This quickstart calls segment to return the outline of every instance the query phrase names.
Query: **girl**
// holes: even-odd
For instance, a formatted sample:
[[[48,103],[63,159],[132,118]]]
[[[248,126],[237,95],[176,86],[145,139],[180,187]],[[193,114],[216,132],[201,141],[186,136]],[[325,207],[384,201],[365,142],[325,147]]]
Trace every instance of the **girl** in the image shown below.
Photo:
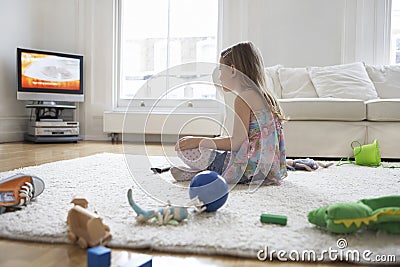
[[[235,94],[234,108],[235,114],[233,132],[231,136],[210,138],[206,137],[183,137],[177,143],[175,148],[179,156],[188,167],[171,167],[172,176],[178,181],[189,180],[200,171],[207,169],[215,171],[222,175],[228,183],[237,183],[248,184],[254,181],[258,184],[279,185],[282,179],[287,176],[286,161],[282,123],[286,119],[276,99],[266,87],[263,61],[260,52],[251,42],[243,42],[232,46],[221,52],[220,63],[220,79],[224,92],[230,92]]]

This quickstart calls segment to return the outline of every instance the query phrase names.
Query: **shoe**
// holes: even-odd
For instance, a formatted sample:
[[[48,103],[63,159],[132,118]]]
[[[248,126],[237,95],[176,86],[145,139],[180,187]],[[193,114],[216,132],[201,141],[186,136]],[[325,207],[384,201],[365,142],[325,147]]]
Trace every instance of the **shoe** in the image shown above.
[[[171,167],[170,172],[174,179],[179,182],[186,181],[190,181],[196,174],[200,172],[201,171],[191,169],[186,167],[181,167],[181,166],[179,167]]]
[[[24,174],[17,174],[0,181],[0,215],[7,208],[15,208],[29,204],[29,203],[43,192],[45,187],[44,181],[38,177]]]

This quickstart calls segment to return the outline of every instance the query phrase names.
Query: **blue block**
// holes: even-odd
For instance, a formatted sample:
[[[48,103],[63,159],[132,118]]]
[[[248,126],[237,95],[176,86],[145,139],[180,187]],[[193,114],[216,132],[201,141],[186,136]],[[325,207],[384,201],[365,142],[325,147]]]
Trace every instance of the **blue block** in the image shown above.
[[[87,250],[87,266],[90,267],[109,267],[111,264],[111,251],[110,249],[103,246],[96,246],[98,247],[94,247]]]
[[[135,254],[133,258],[127,263],[123,265],[119,266],[122,267],[152,267],[152,257],[151,255],[143,254]]]

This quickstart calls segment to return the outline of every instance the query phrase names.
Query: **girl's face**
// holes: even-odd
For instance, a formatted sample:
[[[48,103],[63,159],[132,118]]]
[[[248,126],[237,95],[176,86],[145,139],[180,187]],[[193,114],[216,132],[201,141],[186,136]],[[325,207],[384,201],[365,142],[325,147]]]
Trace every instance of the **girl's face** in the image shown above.
[[[223,89],[225,92],[229,92],[232,91],[233,79],[232,80],[233,71],[233,67],[225,65],[222,56],[220,59],[220,67],[219,65],[220,73],[220,79]]]

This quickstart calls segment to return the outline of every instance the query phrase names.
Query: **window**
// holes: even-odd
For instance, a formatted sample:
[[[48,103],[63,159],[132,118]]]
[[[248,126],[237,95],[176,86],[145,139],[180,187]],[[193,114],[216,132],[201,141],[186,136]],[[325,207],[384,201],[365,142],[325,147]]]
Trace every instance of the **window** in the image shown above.
[[[191,99],[199,101],[200,105],[210,105],[210,100],[219,98],[215,87],[211,84],[213,67],[218,62],[219,42],[218,38],[219,30],[219,0],[118,0],[118,18],[119,34],[118,38],[117,87],[118,94],[117,106],[132,106],[133,102],[140,107],[161,99],[165,105],[176,105],[177,101]],[[139,101],[130,101],[133,98]]]
[[[391,24],[391,54],[390,52],[391,58],[391,64],[400,64],[400,0],[392,0]]]

